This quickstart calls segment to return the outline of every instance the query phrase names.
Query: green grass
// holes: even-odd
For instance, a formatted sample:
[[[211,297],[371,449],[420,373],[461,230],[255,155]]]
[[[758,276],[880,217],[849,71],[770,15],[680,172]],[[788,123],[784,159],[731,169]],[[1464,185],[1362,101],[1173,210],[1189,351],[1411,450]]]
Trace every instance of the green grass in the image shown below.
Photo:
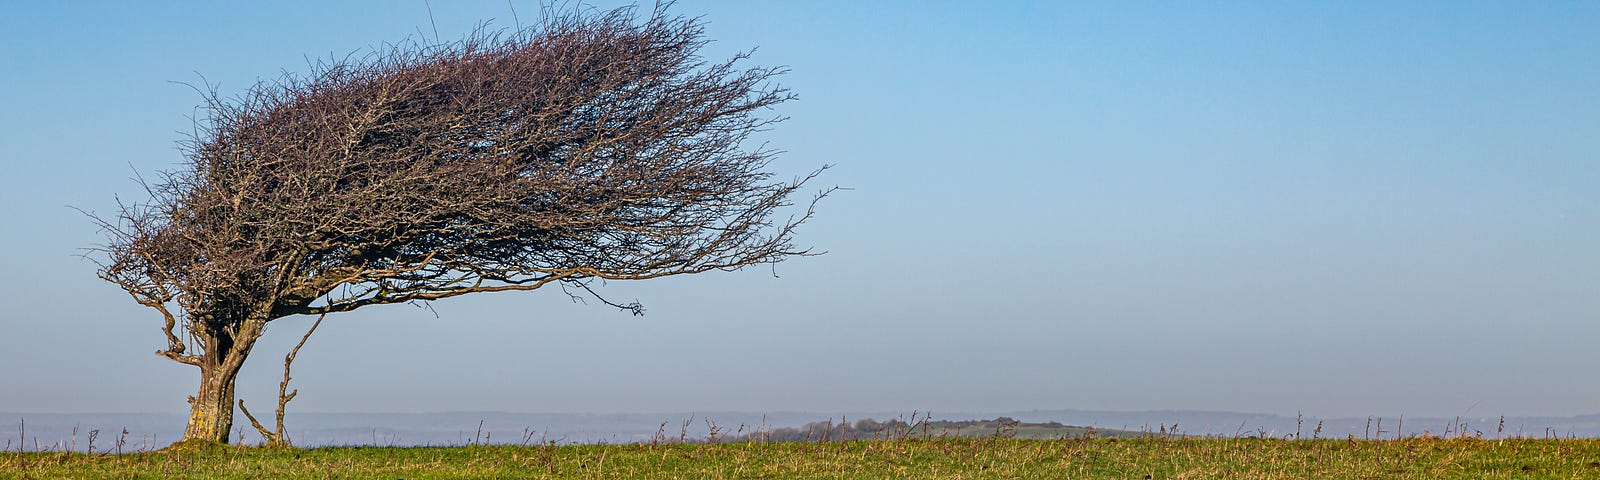
[[[0,453],[0,478],[370,478],[393,479],[454,478],[950,478],[1265,479],[1336,478],[1362,479],[1507,478],[1600,479],[1600,439],[1501,440],[1416,438],[1385,441],[1237,439],[1066,439],[1058,440],[946,438],[814,443],[762,443],[552,446],[483,446],[424,448],[345,448],[279,449],[224,447],[117,455],[50,453]]]

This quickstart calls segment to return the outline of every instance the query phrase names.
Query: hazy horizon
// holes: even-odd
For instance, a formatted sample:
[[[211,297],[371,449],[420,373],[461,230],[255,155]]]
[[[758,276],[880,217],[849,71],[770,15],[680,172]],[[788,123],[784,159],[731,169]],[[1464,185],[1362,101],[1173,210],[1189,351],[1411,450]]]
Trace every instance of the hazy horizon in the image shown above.
[[[1058,410],[1013,412],[957,412],[913,417],[907,412],[684,412],[665,414],[552,414],[481,412],[391,414],[362,412],[342,413],[297,412],[286,419],[286,428],[297,446],[368,445],[399,446],[460,445],[477,442],[516,444],[549,439],[564,443],[630,443],[655,441],[658,435],[704,439],[715,424],[724,435],[825,423],[902,420],[907,423],[984,420],[1006,417],[1019,422],[1048,423],[1131,432],[1158,432],[1202,436],[1266,436],[1275,438],[1297,433],[1306,438],[1378,437],[1463,434],[1491,439],[1514,437],[1600,437],[1600,414],[1575,417],[1451,417],[1330,418],[1313,416],[1280,416],[1232,412],[1113,412]],[[181,434],[186,413],[14,416],[0,411],[0,429],[37,440],[51,449],[88,448],[81,440],[87,431],[124,432],[134,445],[127,448],[157,448]],[[245,425],[234,426],[245,443],[256,443],[256,435]]]
[[[1600,355],[1600,113],[1600,3],[1419,2],[1205,3],[685,2],[671,12],[705,19],[708,61],[758,47],[748,65],[787,65],[780,82],[800,97],[772,112],[791,117],[756,139],[784,152],[771,166],[782,179],[834,165],[815,185],[849,187],[824,201],[796,241],[829,253],[762,268],[605,285],[600,292],[647,308],[640,318],[559,291],[465,296],[418,308],[396,304],[329,316],[295,362],[290,422],[299,412],[514,411],[526,412],[1192,410],[1342,417],[1569,416],[1599,413],[1600,385],[1591,380]],[[104,240],[82,210],[105,213],[145,195],[131,178],[175,167],[201,97],[182,83],[212,83],[227,97],[314,60],[411,38],[457,40],[481,22],[508,28],[516,22],[506,1],[440,2],[416,2],[213,4],[14,3],[0,7],[0,76],[1,210],[0,348],[12,366],[0,374],[0,412],[183,412],[198,372],[151,353],[165,344],[158,315],[96,277],[82,250]],[[294,316],[273,322],[240,375],[238,395],[255,409],[271,410],[285,354],[312,320]],[[523,24],[538,16],[538,3],[513,1]]]

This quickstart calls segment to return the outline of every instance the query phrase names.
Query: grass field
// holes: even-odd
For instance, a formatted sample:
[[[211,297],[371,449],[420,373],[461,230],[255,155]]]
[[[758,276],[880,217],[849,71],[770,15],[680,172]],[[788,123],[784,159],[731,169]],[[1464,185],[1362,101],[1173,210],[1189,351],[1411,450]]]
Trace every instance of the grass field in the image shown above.
[[[0,454],[0,478],[286,478],[309,479],[342,478],[407,479],[444,478],[764,478],[951,478],[1262,479],[1340,478],[1371,479],[1497,478],[1600,479],[1600,439],[1518,439],[1502,440],[1415,438],[1381,441],[1351,440],[1201,439],[974,439],[950,438],[804,443],[643,444],[563,446],[488,446],[401,448],[362,447],[301,449],[234,447],[162,451],[120,455],[16,452]]]

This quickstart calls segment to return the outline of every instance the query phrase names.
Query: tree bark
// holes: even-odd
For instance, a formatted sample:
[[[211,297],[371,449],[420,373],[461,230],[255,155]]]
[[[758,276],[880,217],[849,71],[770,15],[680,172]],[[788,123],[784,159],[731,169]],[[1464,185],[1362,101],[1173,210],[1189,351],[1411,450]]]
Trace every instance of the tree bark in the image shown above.
[[[198,392],[188,400],[191,407],[183,440],[199,440],[223,443],[228,443],[234,415],[235,382],[240,366],[230,366],[225,362],[220,364],[206,364],[201,367],[201,380]]]
[[[234,335],[220,334],[207,344],[216,347],[200,357],[200,384],[197,394],[188,398],[191,407],[184,435],[180,441],[196,440],[228,444],[235,411],[235,389],[237,377],[247,355],[262,332],[263,322],[246,321]]]

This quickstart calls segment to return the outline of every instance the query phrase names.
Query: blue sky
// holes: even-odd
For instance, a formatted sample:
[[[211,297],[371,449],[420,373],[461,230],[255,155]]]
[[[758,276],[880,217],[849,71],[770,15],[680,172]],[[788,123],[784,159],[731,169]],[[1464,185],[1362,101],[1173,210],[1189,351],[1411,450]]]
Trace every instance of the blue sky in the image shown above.
[[[1092,409],[1205,409],[1317,415],[1564,415],[1596,412],[1600,288],[1600,5],[1592,2],[1157,2],[1016,2],[998,6],[961,2],[682,2],[672,11],[708,21],[709,58],[759,46],[752,64],[790,66],[782,83],[800,96],[778,110],[792,118],[760,138],[787,152],[772,167],[786,177],[835,164],[820,182],[852,188],[828,199],[799,239],[830,253],[765,268],[606,286],[606,293],[646,304],[644,318],[572,302],[559,291],[458,298],[434,304],[437,314],[408,306],[377,307],[329,318],[295,363],[296,410],[597,412]],[[308,58],[340,56],[383,42],[434,34],[426,4],[419,2],[216,4],[8,3],[0,7],[0,160],[8,173],[0,178],[0,269],[0,347],[13,367],[0,372],[0,412],[183,411],[196,372],[150,353],[163,344],[157,317],[102,281],[78,254],[101,239],[76,208],[109,213],[117,198],[142,199],[131,177],[173,167],[200,97],[183,83],[211,82],[227,93],[305,66]],[[309,322],[275,321],[241,377],[240,395],[250,402],[270,404],[282,357]],[[438,2],[431,7],[440,39],[456,39],[480,22],[513,26],[507,2]],[[515,2],[523,20],[537,16],[537,3]]]

